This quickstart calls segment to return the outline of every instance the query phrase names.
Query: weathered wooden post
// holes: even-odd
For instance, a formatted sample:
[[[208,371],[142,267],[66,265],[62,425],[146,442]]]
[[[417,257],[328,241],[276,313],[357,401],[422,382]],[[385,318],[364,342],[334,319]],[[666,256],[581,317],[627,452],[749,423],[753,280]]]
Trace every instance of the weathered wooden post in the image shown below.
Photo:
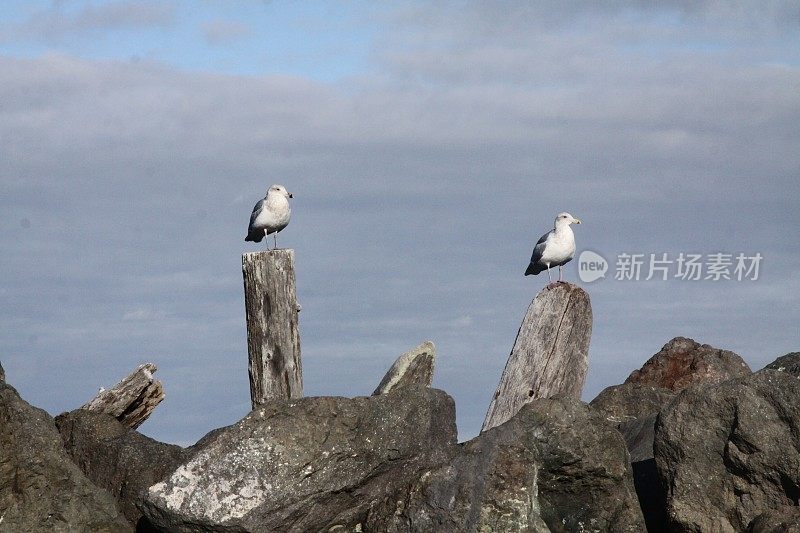
[[[154,379],[153,375],[157,369],[156,365],[152,363],[146,363],[141,365],[134,371],[110,389],[101,388],[97,395],[80,408],[86,410],[105,413],[115,417],[123,424],[133,429],[139,427],[150,415],[160,402],[164,399],[165,395],[161,382]]]
[[[298,322],[299,307],[297,303],[294,264],[294,251],[289,248],[245,253],[242,257],[248,342],[250,390],[252,408],[256,407],[271,399],[289,399],[303,397],[302,372]]]
[[[580,398],[584,384],[588,365],[588,351],[592,325],[592,311],[588,294],[577,286],[567,283],[561,283],[551,288],[546,288],[539,292],[530,305],[520,328],[512,350],[490,405],[481,432],[501,424],[513,417],[523,405],[537,398],[544,398],[562,394]]]

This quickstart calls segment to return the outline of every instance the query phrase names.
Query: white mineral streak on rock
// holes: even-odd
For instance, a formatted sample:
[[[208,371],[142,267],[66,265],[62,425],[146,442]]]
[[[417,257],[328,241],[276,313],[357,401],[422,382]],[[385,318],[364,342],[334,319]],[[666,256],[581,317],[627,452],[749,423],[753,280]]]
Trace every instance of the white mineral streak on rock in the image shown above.
[[[176,470],[168,479],[149,488],[150,496],[161,499],[167,507],[222,523],[234,519],[241,518],[269,497],[277,489],[274,485],[262,479],[257,470],[246,466],[253,463],[269,464],[279,452],[275,454],[273,446],[265,446],[262,438],[249,438],[239,442],[231,454],[216,454],[214,449],[221,444],[215,443]],[[228,480],[232,471],[240,472],[234,485]]]

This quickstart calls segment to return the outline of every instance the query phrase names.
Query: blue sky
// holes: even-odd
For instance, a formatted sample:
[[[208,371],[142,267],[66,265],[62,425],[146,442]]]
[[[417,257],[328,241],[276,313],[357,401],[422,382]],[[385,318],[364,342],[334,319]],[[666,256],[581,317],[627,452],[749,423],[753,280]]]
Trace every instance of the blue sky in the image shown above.
[[[369,2],[211,2],[150,1],[140,2],[94,2],[10,1],[0,6],[0,19],[6,25],[15,27],[13,39],[2,44],[2,49],[8,54],[32,57],[53,50],[92,60],[134,60],[159,62],[181,69],[219,72],[228,74],[257,75],[273,72],[329,82],[369,70],[372,40],[380,29],[379,18],[370,16],[376,11]]]
[[[273,182],[294,192],[292,221],[278,241],[296,251],[306,394],[369,395],[397,355],[429,338],[438,348],[435,385],[454,395],[462,439],[477,433],[526,308],[546,280],[523,275],[533,245],[563,210],[584,221],[576,230],[578,249],[598,252],[613,264],[619,253],[763,254],[759,280],[619,281],[611,276],[583,285],[592,299],[594,322],[585,400],[624,378],[678,334],[739,353],[755,369],[799,347],[798,327],[800,188],[800,10],[795,2],[664,2],[655,7],[634,0],[594,4],[582,2],[121,2],[4,2],[0,8],[0,344],[0,358],[10,381],[28,401],[55,414],[74,408],[146,360],[156,362],[168,397],[140,430],[161,440],[189,445],[209,430],[238,420],[250,409],[240,254],[257,248],[243,241],[251,208]],[[566,279],[577,280],[575,261],[566,268]]]

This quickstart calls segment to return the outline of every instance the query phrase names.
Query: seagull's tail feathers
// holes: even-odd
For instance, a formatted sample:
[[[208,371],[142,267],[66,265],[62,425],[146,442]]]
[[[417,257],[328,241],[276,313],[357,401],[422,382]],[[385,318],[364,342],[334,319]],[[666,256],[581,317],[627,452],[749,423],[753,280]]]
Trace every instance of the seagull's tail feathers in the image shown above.
[[[245,239],[245,241],[249,241],[257,243],[262,241],[264,235],[263,231],[259,231],[255,232],[256,231],[248,233],[248,234]]]
[[[540,265],[533,262],[531,262],[528,266],[525,272],[525,275],[538,275],[538,274],[546,269],[546,266]]]

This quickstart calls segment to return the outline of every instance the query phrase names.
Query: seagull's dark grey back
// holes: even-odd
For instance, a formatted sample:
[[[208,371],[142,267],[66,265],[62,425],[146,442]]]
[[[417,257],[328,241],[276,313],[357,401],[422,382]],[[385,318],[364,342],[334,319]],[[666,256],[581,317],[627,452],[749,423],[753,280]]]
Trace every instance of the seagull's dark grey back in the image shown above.
[[[253,225],[255,221],[262,209],[265,202],[266,198],[265,198],[258,201],[255,205],[252,212],[248,229],[248,233],[253,230]]]
[[[537,264],[542,257],[545,247],[545,242],[548,236],[556,230],[551,230],[540,237],[535,246],[531,258],[531,264]]]

